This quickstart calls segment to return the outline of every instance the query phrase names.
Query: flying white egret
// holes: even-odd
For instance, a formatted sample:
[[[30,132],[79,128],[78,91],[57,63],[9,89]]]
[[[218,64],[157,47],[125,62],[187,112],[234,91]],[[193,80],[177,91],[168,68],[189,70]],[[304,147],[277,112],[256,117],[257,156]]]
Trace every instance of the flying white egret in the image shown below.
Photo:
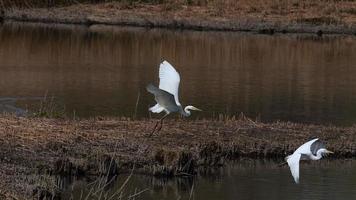
[[[159,113],[163,111],[166,113],[156,124],[151,134],[153,134],[159,122],[162,124],[159,130],[162,128],[163,119],[173,112],[178,112],[182,115],[186,117],[190,116],[191,114],[190,110],[202,111],[194,106],[188,105],[183,109],[178,99],[178,93],[180,80],[180,76],[178,72],[174,68],[171,64],[164,60],[160,65],[159,72],[159,80],[160,78],[159,88],[158,88],[151,84],[148,84],[146,88],[148,92],[152,93],[155,97],[156,104],[148,110],[154,113]]]
[[[317,138],[305,143],[298,148],[293,154],[286,157],[286,161],[290,167],[291,173],[296,183],[299,183],[299,161],[302,160],[317,160],[321,159],[324,154],[332,153],[334,153],[326,149],[325,145]]]

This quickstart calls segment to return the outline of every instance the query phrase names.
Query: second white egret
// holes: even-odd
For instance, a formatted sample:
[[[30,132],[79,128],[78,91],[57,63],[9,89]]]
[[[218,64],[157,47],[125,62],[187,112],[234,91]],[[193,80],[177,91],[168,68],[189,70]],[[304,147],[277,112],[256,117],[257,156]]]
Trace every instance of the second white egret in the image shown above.
[[[299,164],[300,160],[317,160],[321,159],[323,155],[334,152],[327,150],[324,144],[317,138],[302,144],[293,154],[286,157],[286,161],[290,167],[291,173],[296,183],[299,183]]]

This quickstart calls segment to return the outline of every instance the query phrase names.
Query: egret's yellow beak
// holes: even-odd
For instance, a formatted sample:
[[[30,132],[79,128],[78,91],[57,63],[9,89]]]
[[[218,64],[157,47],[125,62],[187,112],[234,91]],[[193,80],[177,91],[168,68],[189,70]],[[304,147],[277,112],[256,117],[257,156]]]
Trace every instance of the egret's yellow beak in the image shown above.
[[[204,111],[202,110],[197,108],[193,106],[192,106],[191,110],[200,111]]]
[[[327,150],[326,149],[326,153],[333,154],[334,154],[334,152]]]

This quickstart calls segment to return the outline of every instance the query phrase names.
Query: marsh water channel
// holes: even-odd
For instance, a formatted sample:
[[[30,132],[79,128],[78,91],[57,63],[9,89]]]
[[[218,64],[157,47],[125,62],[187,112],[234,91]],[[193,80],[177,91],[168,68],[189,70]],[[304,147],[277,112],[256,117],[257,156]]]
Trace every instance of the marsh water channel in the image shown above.
[[[290,174],[288,167],[278,167],[278,163],[270,161],[256,160],[241,160],[238,162],[229,164],[225,167],[214,170],[201,170],[197,176],[193,178],[160,179],[152,177],[133,175],[123,190],[123,196],[127,197],[142,192],[136,199],[154,200],[158,199],[167,200],[189,199],[202,200],[274,200],[278,199],[289,200],[348,200],[356,198],[356,168],[355,161],[330,161],[326,160],[301,164],[301,181],[299,185],[295,184]],[[92,184],[88,186],[88,180],[81,180],[68,184],[61,184],[67,192],[64,198],[69,198],[80,199],[80,196],[85,197],[92,188]],[[128,175],[120,175],[112,185],[103,191],[103,196],[110,196],[121,188]]]
[[[328,35],[321,37],[305,34],[287,34],[267,35],[248,33],[224,32],[205,32],[159,29],[132,28],[126,27],[54,25],[7,23],[0,26],[0,111],[24,115],[35,112],[50,101],[50,104],[70,117],[121,116],[141,118],[151,117],[146,108],[155,103],[152,96],[145,91],[145,85],[151,82],[158,84],[158,64],[165,59],[172,63],[181,74],[180,99],[183,105],[190,104],[201,108],[205,112],[195,113],[192,118],[215,118],[221,115],[236,115],[243,113],[249,117],[267,121],[283,120],[296,122],[347,125],[356,123],[356,36]],[[276,167],[277,163],[255,160],[231,164],[213,171],[199,172],[195,178],[164,179],[135,175],[131,178],[124,192],[128,195],[147,189],[137,199],[297,199],[356,199],[356,166],[353,161],[321,161],[313,164],[307,163],[301,167],[301,184],[295,185],[287,167]],[[76,199],[87,192],[89,180],[80,180],[72,181],[57,179],[58,187],[65,191],[68,198],[73,195]],[[125,179],[125,175],[121,175],[104,191],[108,193],[117,191]]]
[[[229,32],[207,32],[120,27],[52,25],[6,23],[0,27],[0,107],[2,111],[22,113],[27,110],[34,112],[41,106],[38,97],[46,96],[52,98],[58,109],[62,110],[69,116],[75,115],[81,117],[104,116],[150,117],[147,108],[155,103],[152,96],[145,91],[145,84],[152,82],[158,84],[158,67],[160,62],[165,59],[172,63],[181,74],[180,100],[184,105],[191,104],[205,110],[192,117],[205,118],[213,118],[219,115],[237,115],[242,112],[252,118],[258,118],[264,121],[286,120],[300,122],[345,125],[350,125],[356,121],[356,36],[327,35],[322,37],[305,34],[287,34],[269,35]],[[11,98],[11,101],[2,100]]]

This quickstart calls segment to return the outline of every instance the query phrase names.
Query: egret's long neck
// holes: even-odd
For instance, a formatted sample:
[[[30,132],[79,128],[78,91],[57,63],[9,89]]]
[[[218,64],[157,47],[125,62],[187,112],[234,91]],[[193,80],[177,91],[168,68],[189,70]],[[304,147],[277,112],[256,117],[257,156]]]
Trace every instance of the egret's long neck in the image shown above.
[[[323,149],[319,149],[317,152],[316,156],[312,155],[309,157],[313,160],[318,160],[322,158],[322,155]]]
[[[192,114],[191,113],[189,109],[191,109],[192,106],[186,106],[183,110],[181,106],[181,108],[180,112],[183,116],[188,117]]]

